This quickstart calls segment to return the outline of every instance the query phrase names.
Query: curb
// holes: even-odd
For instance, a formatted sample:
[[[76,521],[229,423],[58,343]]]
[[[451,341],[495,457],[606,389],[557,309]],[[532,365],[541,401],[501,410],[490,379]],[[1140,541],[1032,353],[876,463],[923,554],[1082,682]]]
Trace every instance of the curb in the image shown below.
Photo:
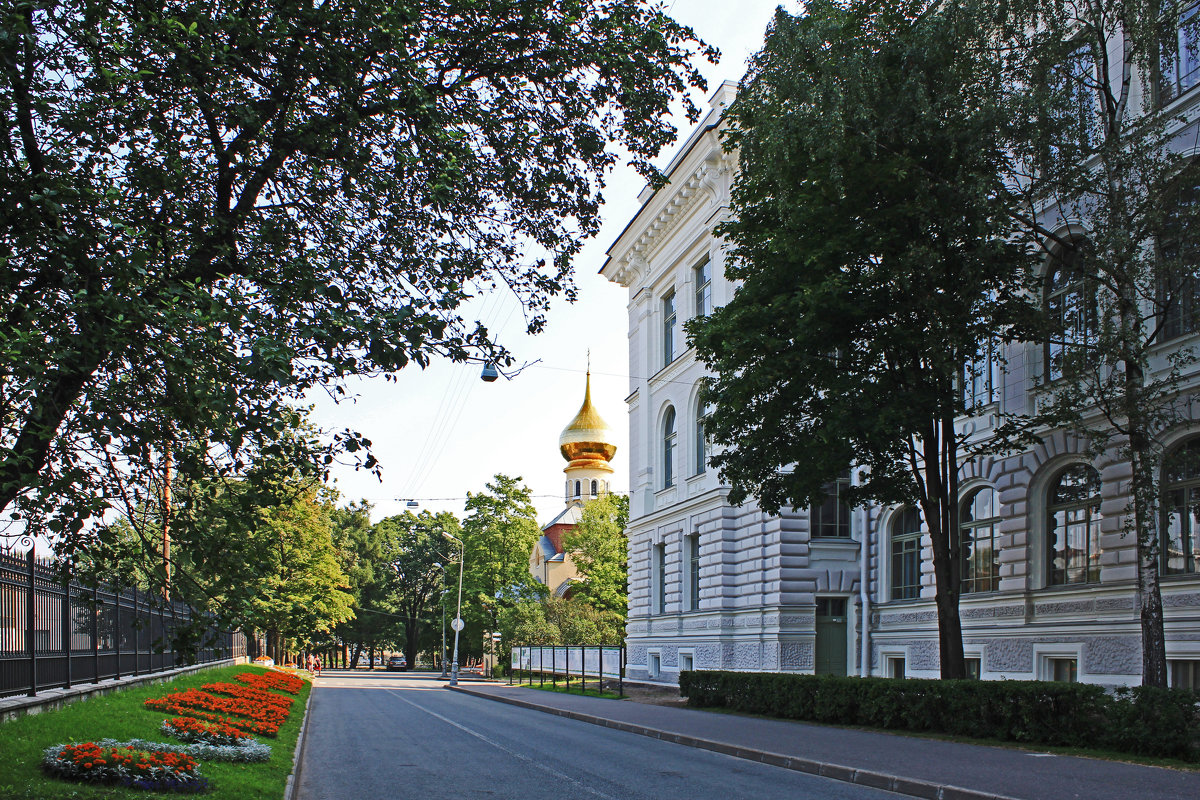
[[[1009,796],[946,785],[808,759],[737,746],[731,744],[663,731],[648,727],[551,707],[512,697],[503,697],[461,686],[446,688],[473,696],[665,741],[840,781],[894,792],[927,800],[1019,800]]]
[[[284,796],[284,800],[296,800],[300,782],[300,772],[302,764],[304,751],[307,741],[306,733],[309,716],[309,710],[316,687],[314,680],[312,689],[306,701],[301,729],[293,755],[293,768],[287,779]]]

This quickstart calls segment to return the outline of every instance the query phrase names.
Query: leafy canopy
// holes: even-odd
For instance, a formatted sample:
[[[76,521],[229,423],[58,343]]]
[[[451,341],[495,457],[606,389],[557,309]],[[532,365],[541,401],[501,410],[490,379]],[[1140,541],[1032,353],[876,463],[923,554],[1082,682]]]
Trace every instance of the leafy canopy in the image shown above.
[[[604,174],[622,151],[652,180],[650,160],[673,137],[670,104],[702,81],[691,59],[715,53],[645,0],[339,0],[318,4],[287,0],[46,3],[16,0],[0,10],[0,416],[0,507],[50,532],[74,537],[121,492],[149,491],[150,477],[176,441],[204,443],[195,457],[177,463],[180,474],[239,473],[283,426],[284,402],[318,386],[340,395],[347,377],[385,374],[438,357],[511,361],[491,332],[463,317],[464,302],[501,286],[525,304],[529,331],[539,331],[550,298],[573,294],[571,264],[583,241],[597,231]],[[338,441],[364,468],[377,466],[363,437],[345,430]]]

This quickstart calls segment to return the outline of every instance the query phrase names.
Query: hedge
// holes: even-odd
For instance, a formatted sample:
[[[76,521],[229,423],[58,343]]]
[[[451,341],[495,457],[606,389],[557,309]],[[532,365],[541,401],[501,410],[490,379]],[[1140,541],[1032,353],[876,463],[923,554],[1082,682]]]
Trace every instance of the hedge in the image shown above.
[[[1033,745],[1054,745],[1112,750],[1140,755],[1200,761],[1200,694],[1192,690],[1139,687],[1108,692],[1103,687],[1080,683],[1009,681],[892,679],[713,671],[685,671],[680,674],[680,691],[692,707],[725,707],[736,711],[798,720],[911,731],[944,733],[958,736],[1018,742]]]

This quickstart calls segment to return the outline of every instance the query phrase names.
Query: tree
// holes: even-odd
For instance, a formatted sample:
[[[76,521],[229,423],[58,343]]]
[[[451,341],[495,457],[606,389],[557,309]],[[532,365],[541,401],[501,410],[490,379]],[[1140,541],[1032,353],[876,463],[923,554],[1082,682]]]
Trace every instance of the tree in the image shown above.
[[[575,596],[601,610],[615,612],[624,620],[627,609],[628,596],[627,583],[627,541],[624,533],[629,513],[629,500],[627,496],[607,494],[586,503],[583,508],[580,523],[564,535],[563,548],[569,553],[583,581],[573,587]]]
[[[599,609],[576,597],[569,598],[549,597],[543,601],[533,600],[523,601],[503,610],[500,615],[500,628],[503,641],[516,645],[621,645],[624,640],[624,616],[614,611]]]
[[[87,519],[103,515],[120,487],[150,487],[171,463],[176,442],[203,442],[202,456],[173,467],[188,479],[205,464],[235,475],[252,460],[264,428],[275,428],[285,402],[317,386],[341,395],[348,377],[382,375],[438,357],[512,362],[492,333],[463,317],[467,299],[503,286],[524,303],[531,333],[540,330],[548,300],[559,293],[573,299],[572,261],[584,240],[596,233],[604,174],[622,150],[650,180],[659,180],[649,161],[675,136],[667,111],[689,87],[705,85],[691,59],[716,54],[644,0],[420,0],[416,2],[168,2],[149,5],[118,0],[63,5],[17,0],[0,11],[0,204],[0,305],[0,510],[22,517],[35,529],[84,540]],[[377,467],[362,436],[345,430],[338,441],[363,468]]]
[[[1051,326],[1043,348],[1041,414],[1026,427],[1034,431],[1064,425],[1078,433],[1095,455],[1106,453],[1127,465],[1130,484],[1122,528],[1135,541],[1144,684],[1166,687],[1167,668],[1159,578],[1168,541],[1160,525],[1181,511],[1162,512],[1159,476],[1165,434],[1196,417],[1183,383],[1197,364],[1194,349],[1176,340],[1196,331],[1197,261],[1189,233],[1200,220],[1196,199],[1200,180],[1194,135],[1181,133],[1190,123],[1167,106],[1187,87],[1185,63],[1194,56],[1199,28],[1195,17],[1171,4],[1117,0],[1060,3],[1031,0],[1013,5],[1004,47],[1007,85],[1014,88],[1015,119],[1031,123],[1013,133],[1010,184],[1020,188],[1037,245],[1049,253],[1044,292]]]
[[[696,353],[714,373],[701,397],[712,409],[704,429],[721,447],[712,458],[738,504],[753,494],[765,510],[821,505],[828,484],[856,464],[862,477],[848,499],[908,504],[921,510],[932,544],[942,677],[965,677],[959,604],[961,566],[958,483],[960,463],[974,456],[977,445],[955,429],[956,418],[968,410],[960,383],[981,350],[1019,335],[1034,318],[1021,293],[1029,256],[1011,237],[1013,202],[1001,180],[1004,158],[998,69],[989,56],[987,15],[969,4],[815,0],[797,17],[779,9],[728,113],[728,147],[739,150],[740,170],[732,193],[731,220],[716,229],[732,243],[727,275],[741,284],[729,304],[687,325]]]
[[[389,548],[388,529],[371,523],[370,518],[371,505],[363,502],[334,510],[332,514],[336,544],[342,566],[348,577],[349,590],[354,599],[354,617],[338,625],[334,631],[341,641],[354,647],[348,659],[351,669],[355,667],[364,648],[371,650],[377,645],[400,640],[401,623],[392,604],[392,596],[395,584],[393,572],[388,568],[386,554]]]
[[[498,631],[500,611],[523,600],[541,596],[545,590],[528,572],[529,554],[541,534],[529,490],[520,479],[497,474],[482,493],[468,493],[461,535],[465,550],[463,585],[463,617],[481,627],[483,632]]]
[[[436,616],[437,601],[444,586],[444,574],[440,566],[448,561],[449,544],[443,537],[444,532],[460,538],[462,533],[458,519],[448,511],[436,514],[423,511],[416,515],[408,512],[382,520],[377,526],[386,529],[388,545],[383,566],[391,573],[393,586],[390,604],[404,624],[404,650],[409,665],[416,665],[423,623]]]

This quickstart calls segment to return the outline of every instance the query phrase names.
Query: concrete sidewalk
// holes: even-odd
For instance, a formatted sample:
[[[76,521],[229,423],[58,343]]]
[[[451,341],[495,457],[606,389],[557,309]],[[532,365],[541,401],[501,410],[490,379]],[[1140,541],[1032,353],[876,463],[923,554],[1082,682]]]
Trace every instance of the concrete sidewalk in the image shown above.
[[[1002,748],[630,702],[555,693],[495,683],[453,687],[457,691],[625,731],[773,765],[932,800],[1176,800],[1200,800],[1200,773]]]

